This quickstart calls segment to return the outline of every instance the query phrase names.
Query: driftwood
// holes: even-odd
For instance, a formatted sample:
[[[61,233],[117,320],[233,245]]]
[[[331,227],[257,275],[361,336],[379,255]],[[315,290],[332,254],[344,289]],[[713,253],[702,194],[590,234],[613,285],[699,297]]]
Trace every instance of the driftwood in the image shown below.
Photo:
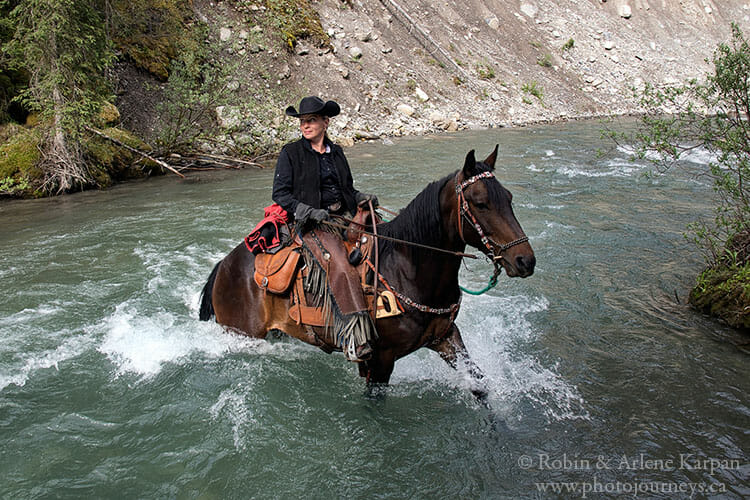
[[[85,129],[102,137],[125,149],[141,156],[151,161],[183,178],[185,177],[184,175],[174,168],[163,161],[153,157],[137,149],[127,145],[117,139],[107,135],[100,131],[85,125]]]
[[[222,155],[203,153],[196,153],[198,154],[186,155],[171,154],[170,157],[173,163],[179,163],[183,170],[188,169],[197,169],[204,170],[213,168],[240,169],[246,167],[253,167],[261,169],[266,167],[259,163],[228,156]],[[195,165],[200,165],[200,167],[195,167]]]
[[[108,140],[117,145],[149,160],[183,178],[185,177],[182,172],[188,170],[198,170],[202,171],[215,169],[219,168],[224,169],[239,169],[247,167],[266,168],[261,164],[256,162],[223,155],[203,153],[189,155],[169,154],[169,160],[172,165],[158,158],[125,144],[121,141],[89,126],[85,126],[86,130]]]

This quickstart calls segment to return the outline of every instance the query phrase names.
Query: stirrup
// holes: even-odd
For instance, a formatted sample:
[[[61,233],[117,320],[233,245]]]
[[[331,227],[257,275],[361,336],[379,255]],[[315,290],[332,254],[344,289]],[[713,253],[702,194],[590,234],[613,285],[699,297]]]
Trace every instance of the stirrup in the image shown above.
[[[350,342],[344,350],[345,356],[348,361],[355,362],[360,362],[368,360],[372,356],[373,350],[371,346],[367,343],[361,345],[357,347],[354,344],[354,342]],[[361,351],[358,356],[357,350]]]
[[[357,362],[361,361],[360,360],[356,354],[356,348],[354,344],[354,342],[349,342],[346,347],[344,352],[346,357],[348,361]]]

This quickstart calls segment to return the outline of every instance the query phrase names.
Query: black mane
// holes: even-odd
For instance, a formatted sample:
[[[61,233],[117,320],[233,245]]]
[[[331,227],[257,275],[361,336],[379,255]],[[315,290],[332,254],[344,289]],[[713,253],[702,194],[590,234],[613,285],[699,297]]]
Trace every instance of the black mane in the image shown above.
[[[444,185],[455,177],[455,172],[430,183],[391,221],[378,226],[379,233],[390,237],[430,246],[437,246],[444,236],[439,197]],[[381,239],[380,244],[380,251],[384,253],[392,252],[395,243]]]
[[[445,232],[443,228],[439,196],[441,191],[446,184],[454,179],[458,172],[457,171],[429,184],[390,222],[378,225],[378,232],[386,236],[430,246],[439,246],[443,239]],[[502,200],[506,191],[495,177],[480,179],[486,186],[490,201],[496,206],[501,206]],[[476,175],[493,169],[483,162],[476,162],[471,175]],[[381,239],[379,247],[381,253],[390,253],[396,243]],[[418,247],[411,247],[412,251]]]

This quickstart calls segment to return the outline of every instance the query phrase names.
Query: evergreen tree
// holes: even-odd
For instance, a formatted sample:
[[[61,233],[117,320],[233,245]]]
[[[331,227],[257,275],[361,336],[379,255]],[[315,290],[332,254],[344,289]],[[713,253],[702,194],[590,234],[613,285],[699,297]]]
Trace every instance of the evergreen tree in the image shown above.
[[[94,182],[82,157],[80,143],[83,127],[108,97],[107,70],[113,59],[102,14],[108,10],[108,0],[18,0],[9,15],[16,28],[14,37],[2,48],[9,66],[26,70],[30,76],[29,87],[18,96],[28,110],[39,114],[40,122],[45,129],[40,167],[45,174],[39,189],[51,193],[60,193],[81,188]]]

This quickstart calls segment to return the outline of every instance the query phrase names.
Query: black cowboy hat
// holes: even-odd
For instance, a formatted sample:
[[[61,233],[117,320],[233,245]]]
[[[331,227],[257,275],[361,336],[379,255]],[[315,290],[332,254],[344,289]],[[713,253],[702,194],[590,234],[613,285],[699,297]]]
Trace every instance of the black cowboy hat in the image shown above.
[[[325,102],[320,98],[316,96],[309,96],[301,99],[299,106],[299,112],[292,106],[287,107],[285,111],[286,115],[294,117],[299,117],[303,115],[313,114],[331,117],[338,115],[340,112],[340,106],[335,102],[330,100]]]

